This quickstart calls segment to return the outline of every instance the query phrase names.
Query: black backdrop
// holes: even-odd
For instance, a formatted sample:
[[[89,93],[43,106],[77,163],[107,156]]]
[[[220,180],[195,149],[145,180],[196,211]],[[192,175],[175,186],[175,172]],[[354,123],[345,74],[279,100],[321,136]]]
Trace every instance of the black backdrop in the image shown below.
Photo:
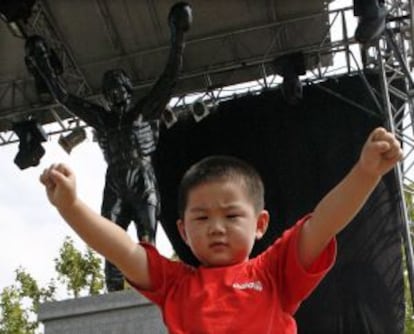
[[[266,206],[271,216],[271,223],[265,237],[254,248],[252,257],[261,252],[285,229],[306,213],[312,210],[325,193],[342,179],[358,158],[361,147],[368,133],[375,127],[382,124],[383,118],[359,76],[328,80],[318,85],[314,84],[304,87],[304,99],[300,105],[293,107],[286,105],[279,90],[270,90],[257,95],[246,96],[221,103],[217,110],[197,124],[191,117],[183,117],[169,130],[163,129],[155,159],[156,172],[158,177],[162,204],[162,224],[176,252],[183,261],[192,264],[198,263],[180,238],[175,224],[177,217],[176,201],[178,183],[185,170],[193,163],[210,154],[230,154],[246,160],[256,167],[263,178],[266,189]],[[305,301],[296,315],[300,333],[403,333],[404,301],[400,229],[402,221],[398,205],[398,193],[394,176],[391,171],[381,182],[363,209],[354,220],[338,237],[338,256],[336,265],[309,299]],[[365,111],[320,88],[325,87],[362,105],[374,113]],[[371,84],[376,85],[375,79],[370,78]]]

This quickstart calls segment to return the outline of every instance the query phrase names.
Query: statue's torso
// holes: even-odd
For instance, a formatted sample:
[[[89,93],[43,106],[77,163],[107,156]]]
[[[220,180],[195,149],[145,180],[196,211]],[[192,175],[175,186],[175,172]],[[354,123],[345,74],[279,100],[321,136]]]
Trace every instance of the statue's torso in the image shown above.
[[[155,151],[159,134],[159,121],[143,121],[139,120],[130,125],[125,122],[112,122],[106,126],[106,128],[96,133],[98,143],[103,152],[105,160],[109,166],[116,165],[119,167],[134,166],[139,166],[143,162],[150,162],[152,153]]]

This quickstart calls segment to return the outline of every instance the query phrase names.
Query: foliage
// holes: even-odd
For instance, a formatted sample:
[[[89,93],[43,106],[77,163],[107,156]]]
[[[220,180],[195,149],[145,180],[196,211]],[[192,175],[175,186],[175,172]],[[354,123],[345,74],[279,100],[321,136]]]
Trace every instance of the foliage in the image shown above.
[[[47,286],[43,288],[39,286],[36,280],[22,268],[18,268],[15,272],[15,284],[3,289],[0,294],[0,334],[35,334],[39,333],[39,323],[36,315],[38,312],[40,304],[49,301],[53,301],[55,298],[56,287],[53,278]],[[89,247],[84,254],[76,249],[71,238],[67,237],[59,251],[59,257],[55,259],[55,269],[57,273],[59,281],[65,284],[68,294],[72,294],[75,298],[80,296],[82,292],[91,295],[101,293],[104,284],[103,275],[101,268],[101,261]]]
[[[404,266],[404,274],[405,296],[405,306],[406,310],[405,315],[405,334],[414,334],[414,312],[413,305],[411,297],[410,285],[407,268]],[[408,218],[410,222],[414,222],[414,200],[412,192],[404,192]],[[405,258],[404,259],[404,264],[406,263]]]
[[[56,272],[58,273],[58,279],[61,283],[65,284],[68,292],[72,294],[76,298],[80,296],[81,292],[86,290],[88,295],[94,295],[98,294],[102,291],[104,284],[104,278],[101,269],[101,261],[90,248],[87,247],[86,254],[82,254],[79,250],[76,249],[71,238],[67,237],[66,238],[60,250],[60,256],[54,260]]]
[[[16,274],[15,278],[16,284],[8,287],[4,288],[0,295],[0,334],[35,334],[39,324],[35,316],[41,303],[53,300],[55,292],[55,285],[53,279],[46,288],[40,288],[34,278],[22,268],[18,268],[15,272]]]
[[[405,269],[404,275],[405,295],[405,305],[406,309],[405,316],[405,333],[408,334],[414,334],[414,321],[413,306],[411,298],[411,296],[407,271]]]

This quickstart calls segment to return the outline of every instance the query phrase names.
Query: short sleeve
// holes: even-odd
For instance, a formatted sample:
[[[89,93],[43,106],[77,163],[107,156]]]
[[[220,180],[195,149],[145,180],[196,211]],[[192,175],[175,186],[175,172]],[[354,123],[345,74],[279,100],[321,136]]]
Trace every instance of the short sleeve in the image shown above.
[[[163,305],[167,294],[172,285],[173,285],[186,269],[184,264],[180,262],[170,260],[161,255],[152,245],[145,243],[140,244],[145,248],[147,255],[149,272],[152,286],[150,290],[144,290],[132,282],[129,282],[131,286],[157,305]]]
[[[334,264],[336,256],[336,240],[333,238],[321,253],[314,261],[309,268],[305,269],[299,260],[298,247],[299,234],[302,227],[305,222],[310,219],[311,215],[307,215],[301,219],[292,227],[284,232],[280,238],[276,240],[274,244],[264,253],[260,262],[264,269],[274,280],[279,292],[280,300],[283,309],[290,314],[294,314],[302,301],[310,295]]]

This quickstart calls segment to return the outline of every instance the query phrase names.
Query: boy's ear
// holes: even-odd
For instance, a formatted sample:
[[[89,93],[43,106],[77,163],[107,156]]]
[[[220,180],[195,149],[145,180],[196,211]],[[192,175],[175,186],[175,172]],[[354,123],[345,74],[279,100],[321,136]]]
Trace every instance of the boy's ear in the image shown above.
[[[176,223],[177,225],[177,227],[181,237],[186,244],[187,242],[187,238],[185,229],[184,225],[184,221],[182,219],[178,219]]]
[[[269,221],[269,214],[267,210],[262,210],[259,214],[257,219],[256,232],[256,240],[260,240],[262,238],[266,231],[268,227]]]

